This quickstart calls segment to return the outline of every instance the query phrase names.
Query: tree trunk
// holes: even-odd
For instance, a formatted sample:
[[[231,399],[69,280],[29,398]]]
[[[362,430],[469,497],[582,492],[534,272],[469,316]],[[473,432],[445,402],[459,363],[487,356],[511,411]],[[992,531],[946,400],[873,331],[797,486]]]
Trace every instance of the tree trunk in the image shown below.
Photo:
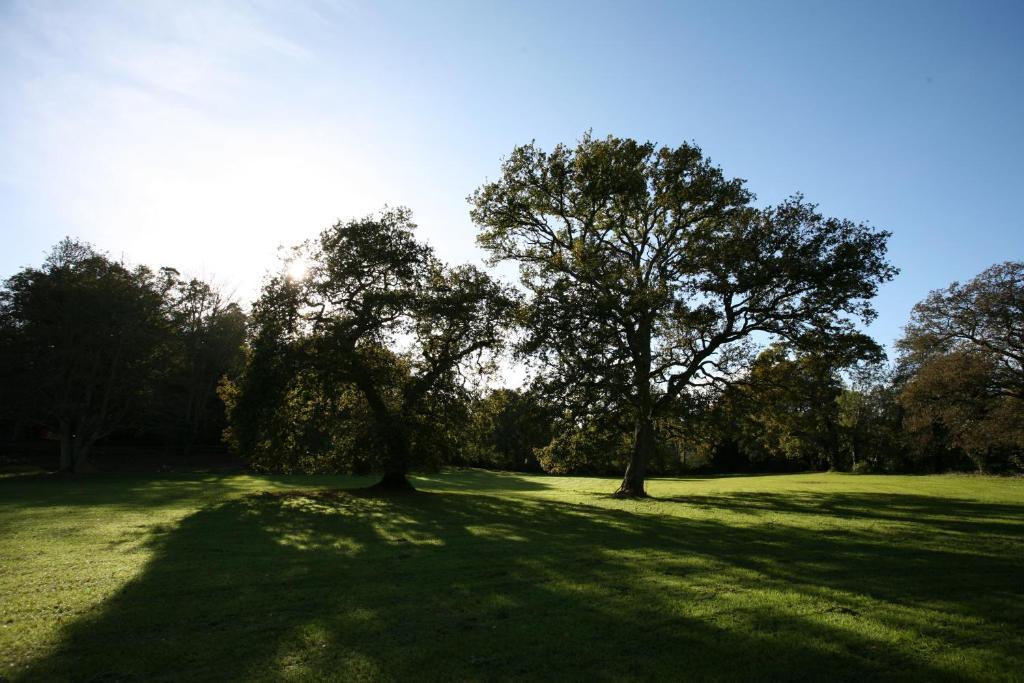
[[[647,463],[653,455],[655,443],[653,421],[650,415],[640,413],[637,417],[634,435],[634,443],[630,461],[627,467],[622,483],[614,495],[618,497],[646,497],[645,483]]]
[[[615,495],[619,497],[646,497],[645,484],[647,464],[653,455],[655,442],[653,422],[654,407],[650,381],[652,360],[651,345],[652,330],[650,323],[641,323],[636,331],[633,344],[634,384],[636,392],[636,412],[633,450],[623,481]]]
[[[410,458],[409,443],[405,428],[401,422],[401,418],[388,420],[389,424],[386,433],[386,441],[387,455],[382,479],[376,484],[374,488],[396,491],[410,491],[415,489],[406,477],[409,468]]]
[[[369,373],[360,368],[354,374],[353,379],[368,403],[378,431],[383,437],[386,451],[383,477],[373,488],[392,491],[409,491],[414,490],[406,475],[409,469],[410,459],[409,441],[401,411],[392,412],[374,385]]]
[[[74,470],[76,474],[80,474],[95,471],[88,457],[93,444],[92,440],[83,439],[79,442],[76,438],[74,457]]]
[[[72,429],[70,421],[63,419],[59,422],[60,445],[60,462],[59,471],[62,473],[73,473],[74,469],[74,441]]]
[[[95,442],[95,437],[87,437],[81,433],[76,434],[74,428],[75,421],[63,419],[59,422],[60,440],[60,472],[68,474],[80,474],[94,471],[89,459],[89,455],[91,448]]]
[[[23,417],[19,415],[19,416],[15,418],[10,434],[9,440],[12,442],[17,442],[21,437],[21,436],[25,421]]]
[[[381,479],[373,488],[388,491],[415,491],[414,487],[403,472],[396,472],[386,471]]]
[[[830,420],[828,427],[828,446],[829,452],[830,470],[835,471],[849,471],[853,468],[847,466],[847,463],[842,462],[843,453],[836,423]]]

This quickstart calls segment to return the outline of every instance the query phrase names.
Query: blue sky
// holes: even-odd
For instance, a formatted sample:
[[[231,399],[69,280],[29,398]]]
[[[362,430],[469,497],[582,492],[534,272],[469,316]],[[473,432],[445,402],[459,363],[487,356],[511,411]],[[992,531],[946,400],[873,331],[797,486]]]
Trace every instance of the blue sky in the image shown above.
[[[762,203],[774,203],[799,190],[828,214],[863,221],[893,231],[890,256],[903,273],[878,296],[879,319],[869,329],[883,343],[897,338],[913,304],[930,290],[973,275],[994,262],[1024,258],[1024,45],[1024,2],[945,2],[441,2],[30,2],[6,1],[0,7],[0,276],[40,261],[49,246],[68,233],[88,240],[119,257],[214,278],[248,301],[275,262],[276,246],[299,242],[339,218],[361,216],[386,204],[412,206],[424,235],[447,261],[479,261],[465,198],[516,144],[572,142],[585,130],[670,144],[695,140],[727,174],[745,178]]]

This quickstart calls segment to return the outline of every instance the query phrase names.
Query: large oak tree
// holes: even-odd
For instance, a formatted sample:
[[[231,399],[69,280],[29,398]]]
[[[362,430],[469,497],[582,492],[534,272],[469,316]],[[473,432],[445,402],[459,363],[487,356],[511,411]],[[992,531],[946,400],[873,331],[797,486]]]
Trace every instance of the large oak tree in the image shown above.
[[[897,272],[885,259],[888,233],[846,220],[825,217],[798,195],[774,207],[756,209],[742,179],[728,178],[691,143],[672,148],[612,137],[597,140],[588,134],[574,147],[559,145],[547,153],[534,144],[517,147],[503,163],[499,179],[480,186],[471,197],[471,216],[480,229],[478,241],[497,261],[508,260],[519,263],[522,283],[531,294],[524,350],[538,358],[546,384],[574,405],[589,411],[629,411],[635,424],[632,454],[619,494],[643,496],[646,465],[654,449],[655,419],[684,393],[705,383],[728,380],[749,360],[753,341],[787,340],[796,343],[806,336],[840,342],[854,333],[854,318],[868,320],[875,314],[869,302],[881,284]]]
[[[395,209],[362,219],[336,224],[296,250],[295,257],[309,263],[303,277],[271,277],[253,311],[253,337],[249,364],[232,399],[235,436],[243,447],[257,443],[285,408],[282,399],[294,377],[301,375],[318,384],[319,406],[338,406],[340,395],[354,389],[362,398],[383,453],[376,467],[384,473],[382,484],[391,487],[408,487],[406,472],[434,460],[437,431],[444,428],[446,407],[462,399],[466,371],[485,369],[493,351],[501,347],[518,308],[517,293],[471,265],[450,267],[437,260],[431,248],[415,239],[409,210]],[[333,419],[347,419],[340,412]]]

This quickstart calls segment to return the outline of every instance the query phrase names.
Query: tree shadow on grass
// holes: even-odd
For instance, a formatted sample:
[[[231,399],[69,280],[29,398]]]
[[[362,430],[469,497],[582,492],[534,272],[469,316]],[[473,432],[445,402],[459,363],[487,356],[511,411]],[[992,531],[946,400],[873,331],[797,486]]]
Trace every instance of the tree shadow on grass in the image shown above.
[[[141,575],[91,615],[68,626],[57,649],[21,673],[31,680],[213,679],[552,680],[770,680],[963,679],[989,667],[1006,675],[1022,665],[1020,581],[1024,559],[890,543],[861,530],[838,535],[776,525],[738,526],[715,520],[649,515],[582,505],[453,493],[418,493],[384,498],[361,490],[253,495],[200,510],[154,540],[154,555]],[[976,592],[946,590],[966,581]]]
[[[503,492],[535,492],[553,488],[550,478],[537,474],[533,474],[469,468],[447,470],[439,473],[418,473],[412,476],[414,485],[419,488],[426,488],[436,492],[457,492],[480,493]]]
[[[217,500],[244,493],[247,486],[256,487],[260,484],[284,488],[333,486],[344,487],[367,486],[379,480],[381,475],[249,475],[255,480],[251,483],[235,474],[194,473],[158,475],[130,473],[126,474],[100,474],[77,477],[46,475],[0,478],[0,514],[6,508],[19,510],[31,507],[116,505],[138,509],[163,507],[174,504]],[[518,473],[465,469],[436,473],[419,473],[412,475],[414,485],[438,491],[468,492],[528,492],[549,489],[553,485],[543,477]]]
[[[788,492],[782,493],[760,492],[731,492],[723,495],[696,495],[657,498],[661,501],[681,503],[714,508],[760,516],[766,513],[775,513],[831,517],[902,524],[930,533],[941,532],[997,535],[1024,540],[1024,505],[989,503],[913,494]]]
[[[44,475],[18,478],[0,479],[0,513],[31,508],[66,507],[109,505],[134,509],[160,508],[180,504],[193,505],[246,493],[262,486],[288,488],[319,486],[335,486],[346,487],[368,485],[380,478],[369,476],[282,475],[251,475],[244,477],[234,474],[140,474],[136,473],[120,474],[101,473],[83,476]]]

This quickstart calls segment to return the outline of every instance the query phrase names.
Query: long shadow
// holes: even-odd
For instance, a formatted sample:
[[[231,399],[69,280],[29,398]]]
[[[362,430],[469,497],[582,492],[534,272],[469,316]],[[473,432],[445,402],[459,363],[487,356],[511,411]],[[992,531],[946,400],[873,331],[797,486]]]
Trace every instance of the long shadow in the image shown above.
[[[502,492],[533,492],[552,488],[552,478],[544,475],[466,468],[449,470],[433,474],[419,473],[413,476],[415,486],[439,492],[447,491],[477,493]]]
[[[677,497],[664,497],[657,500],[721,509],[761,516],[765,513],[776,513],[835,517],[843,519],[857,519],[904,524],[931,533],[937,531],[1008,536],[1014,538],[1024,538],[1024,505],[989,503],[913,494],[863,493],[824,493],[791,491],[783,493],[759,492],[731,492],[719,495],[692,495]]]
[[[709,481],[721,479],[745,479],[765,477],[782,477],[794,475],[817,474],[824,474],[820,471],[808,470],[799,470],[797,471],[735,472],[721,472],[693,473],[676,475],[656,476],[647,477],[647,482],[656,481]]]
[[[245,493],[247,484],[236,474],[181,473],[177,474],[102,473],[76,477],[68,477],[53,474],[0,479],[0,513],[34,507],[114,505],[138,509],[159,508],[183,502],[217,500],[234,494]],[[335,486],[350,486],[367,485],[375,481],[374,477],[303,475],[252,475],[268,482],[286,487]]]
[[[217,500],[243,491],[238,474],[209,473],[153,474],[125,473],[106,473],[77,477],[68,477],[52,474],[0,478],[0,515],[5,509],[18,510],[33,507],[114,505],[138,508],[156,508],[185,501]],[[512,492],[538,491],[551,488],[551,482],[542,476],[470,469],[428,474],[414,474],[415,486],[441,491]],[[261,479],[286,487],[310,487],[337,486],[346,488],[371,484],[379,479],[379,475],[352,476],[298,475],[265,475]]]
[[[721,521],[636,514],[621,510],[483,495],[424,493],[382,498],[362,491],[250,495],[201,510],[153,541],[155,554],[141,575],[91,615],[66,627],[59,647],[20,674],[26,680],[250,680],[254,679],[507,680],[961,680],[972,675],[948,664],[982,662],[1008,673],[1024,665],[1021,582],[1024,558],[889,543],[866,532],[830,534],[780,525],[734,526]],[[931,648],[946,648],[953,658],[938,663]]]

